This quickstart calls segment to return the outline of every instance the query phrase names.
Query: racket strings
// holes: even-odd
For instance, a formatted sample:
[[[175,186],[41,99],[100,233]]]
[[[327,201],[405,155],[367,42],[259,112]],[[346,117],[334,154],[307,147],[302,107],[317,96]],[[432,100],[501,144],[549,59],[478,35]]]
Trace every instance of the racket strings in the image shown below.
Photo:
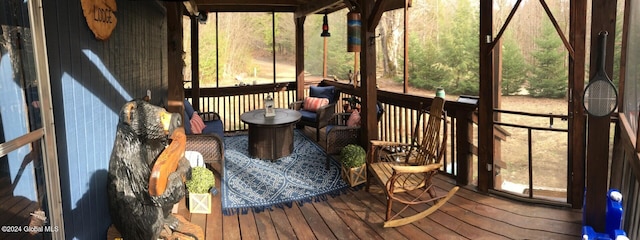
[[[607,81],[602,81],[598,80],[591,83],[587,86],[584,97],[584,101],[585,109],[591,114],[597,116],[604,116],[608,115],[616,109],[617,105],[617,93],[614,87]]]

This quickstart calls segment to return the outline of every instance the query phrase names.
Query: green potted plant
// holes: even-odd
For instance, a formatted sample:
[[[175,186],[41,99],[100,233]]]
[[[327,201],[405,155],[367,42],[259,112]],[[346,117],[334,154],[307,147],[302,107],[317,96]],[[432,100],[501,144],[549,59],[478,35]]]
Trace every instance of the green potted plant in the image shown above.
[[[342,177],[353,187],[366,182],[366,152],[361,146],[353,144],[349,144],[342,149],[340,153],[340,157],[342,166]]]
[[[189,209],[191,213],[203,213],[207,214],[211,213],[211,194],[210,192],[211,188],[215,186],[215,177],[212,171],[211,171],[205,167],[200,166],[192,167],[192,171],[191,178],[186,183],[187,189],[189,193]]]

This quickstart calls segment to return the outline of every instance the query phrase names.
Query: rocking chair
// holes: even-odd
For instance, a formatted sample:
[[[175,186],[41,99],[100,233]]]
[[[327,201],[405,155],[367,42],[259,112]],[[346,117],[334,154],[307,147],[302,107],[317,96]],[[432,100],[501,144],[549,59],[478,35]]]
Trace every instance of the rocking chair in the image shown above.
[[[421,115],[430,114],[422,135],[422,139],[418,140],[419,119],[414,131],[413,144],[408,144],[375,140],[370,141],[370,150],[367,157],[367,168],[369,172],[366,191],[369,191],[371,178],[375,178],[382,187],[387,199],[387,209],[384,227],[392,227],[401,226],[423,218],[434,212],[443,205],[455,194],[459,187],[454,187],[445,196],[438,196],[431,180],[443,165],[441,161],[445,154],[447,137],[446,114],[444,110],[444,99],[436,97],[428,111],[423,110]],[[399,216],[403,211],[415,204],[432,204],[429,208],[414,215],[405,217]],[[394,201],[405,204],[405,206],[392,216],[392,205]],[[441,126],[443,126],[443,134],[441,134]]]

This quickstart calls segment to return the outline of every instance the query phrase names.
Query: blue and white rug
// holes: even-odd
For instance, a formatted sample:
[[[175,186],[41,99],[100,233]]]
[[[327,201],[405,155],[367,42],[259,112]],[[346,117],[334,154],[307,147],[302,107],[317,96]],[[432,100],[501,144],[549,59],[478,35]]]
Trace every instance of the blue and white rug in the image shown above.
[[[328,195],[336,196],[347,190],[348,186],[341,177],[339,164],[332,159],[329,170],[325,169],[326,154],[318,145],[296,129],[294,133],[294,148],[292,154],[274,161],[256,159],[249,156],[248,151],[248,139],[247,135],[224,137],[225,147],[225,158],[222,183],[222,210],[225,215],[240,213],[245,214],[251,209],[258,212],[275,207],[291,207],[294,202],[301,203],[326,200]]]

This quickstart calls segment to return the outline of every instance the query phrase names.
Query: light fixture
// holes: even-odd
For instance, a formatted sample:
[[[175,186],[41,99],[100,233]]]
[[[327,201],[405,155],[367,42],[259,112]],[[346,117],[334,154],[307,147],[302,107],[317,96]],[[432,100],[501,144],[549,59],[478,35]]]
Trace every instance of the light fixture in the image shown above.
[[[329,37],[331,36],[329,32],[328,19],[326,12],[323,18],[323,21],[321,37]]]
[[[206,24],[208,17],[208,12],[200,11],[197,16],[196,16],[199,23],[202,24]]]

